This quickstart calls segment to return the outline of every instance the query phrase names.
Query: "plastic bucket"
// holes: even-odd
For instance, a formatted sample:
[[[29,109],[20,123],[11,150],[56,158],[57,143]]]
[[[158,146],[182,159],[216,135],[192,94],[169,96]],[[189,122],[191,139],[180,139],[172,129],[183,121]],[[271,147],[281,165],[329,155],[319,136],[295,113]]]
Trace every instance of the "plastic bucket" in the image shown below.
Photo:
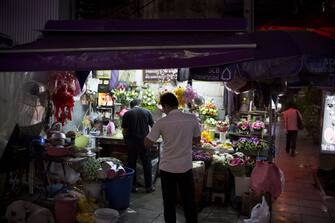
[[[75,222],[76,214],[77,200],[79,199],[75,195],[67,193],[61,193],[63,194],[58,194],[55,199],[55,213],[56,223],[73,223]]]
[[[114,209],[118,210],[125,209],[129,207],[131,190],[132,188],[132,184],[133,180],[134,170],[126,167],[125,169],[126,173],[125,175],[120,177],[116,179],[110,180],[105,181],[105,185],[106,197],[109,203],[109,206]]]
[[[96,223],[116,223],[118,220],[119,216],[119,212],[117,210],[109,208],[99,208],[94,212],[95,216],[95,219]]]

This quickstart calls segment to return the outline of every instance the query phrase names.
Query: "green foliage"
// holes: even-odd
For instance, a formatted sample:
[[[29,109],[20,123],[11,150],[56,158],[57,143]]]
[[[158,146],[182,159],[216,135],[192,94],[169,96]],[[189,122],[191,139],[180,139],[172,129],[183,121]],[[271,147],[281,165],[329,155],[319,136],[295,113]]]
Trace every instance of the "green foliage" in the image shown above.
[[[100,161],[92,157],[89,157],[83,164],[82,168],[80,171],[81,175],[85,181],[97,181],[98,179],[98,171],[101,167]]]
[[[320,139],[320,117],[321,113],[322,97],[322,92],[320,89],[314,88],[304,88],[306,89],[302,89],[302,93],[296,100],[298,109],[301,111],[303,118],[304,125],[308,133],[313,139],[316,144]]]

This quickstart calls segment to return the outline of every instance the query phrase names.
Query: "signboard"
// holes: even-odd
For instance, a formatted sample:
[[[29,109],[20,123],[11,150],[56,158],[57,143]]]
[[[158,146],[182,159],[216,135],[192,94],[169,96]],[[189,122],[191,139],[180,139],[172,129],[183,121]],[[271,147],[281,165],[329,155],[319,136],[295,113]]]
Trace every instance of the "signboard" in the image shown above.
[[[335,94],[327,93],[326,92],[324,100],[323,117],[322,135],[321,146],[321,151],[322,153],[326,153],[335,154]]]
[[[310,56],[304,58],[304,63],[306,70],[307,68],[308,73],[317,74],[328,74],[335,73],[335,58],[321,57],[314,57]]]
[[[177,79],[178,69],[158,69],[156,70],[144,70],[143,73],[143,81],[146,82],[167,82],[176,81]]]
[[[228,81],[232,79],[232,76],[236,69],[236,65],[226,65],[226,66],[206,67],[194,68],[190,68],[190,73],[191,79],[205,81]]]
[[[109,79],[111,78],[112,70],[97,70],[93,73],[95,73],[95,77],[99,79]]]

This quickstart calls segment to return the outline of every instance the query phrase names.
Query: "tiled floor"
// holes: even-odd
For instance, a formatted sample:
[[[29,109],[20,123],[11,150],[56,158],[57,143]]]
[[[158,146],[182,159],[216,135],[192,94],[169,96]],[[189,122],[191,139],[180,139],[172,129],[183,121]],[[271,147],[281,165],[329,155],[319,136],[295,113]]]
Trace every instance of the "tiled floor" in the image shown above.
[[[299,132],[297,143],[296,156],[292,157],[285,152],[285,136],[279,125],[279,130],[277,133],[276,139],[277,156],[275,161],[279,167],[283,170],[285,177],[285,187],[284,191],[277,200],[273,202],[272,217],[272,222],[309,223],[326,223],[335,222],[334,213],[335,203],[332,198],[328,198],[321,193],[316,180],[315,175],[318,168],[319,156],[319,145],[314,144],[308,136],[303,132]]]
[[[285,177],[285,190],[276,201],[273,202],[272,211],[272,222],[303,223],[328,223],[335,222],[335,199],[327,198],[319,191],[315,178],[315,173],[318,168],[318,153],[319,147],[313,143],[304,132],[299,132],[297,147],[297,153],[295,157],[287,155],[284,148],[285,142],[285,137],[279,124],[277,129],[276,144],[277,154],[275,161],[279,167],[283,170]],[[131,204],[129,209],[121,213],[120,222],[125,223],[157,223],[164,222],[163,217],[163,209],[160,188],[160,183],[158,179],[156,186],[158,190],[151,194],[139,193],[131,195]],[[202,209],[199,213],[198,218],[200,223],[214,222],[223,222],[231,223],[242,222],[246,217],[242,216],[235,210],[228,206],[216,205],[212,205]],[[178,206],[177,211],[177,222],[185,222],[182,209]]]

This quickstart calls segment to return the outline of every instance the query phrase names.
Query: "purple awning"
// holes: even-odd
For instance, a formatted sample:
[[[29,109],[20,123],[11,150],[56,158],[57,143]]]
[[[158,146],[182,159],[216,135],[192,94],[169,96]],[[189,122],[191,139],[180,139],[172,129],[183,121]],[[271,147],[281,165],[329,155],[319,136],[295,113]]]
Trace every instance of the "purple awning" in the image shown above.
[[[333,40],[308,32],[265,31],[252,33],[234,32],[245,29],[245,20],[225,20],[211,19],[209,20],[129,20],[107,21],[48,21],[43,32],[43,37],[32,43],[5,50],[0,50],[0,71],[30,71],[63,70],[124,69],[145,69],[203,67],[239,63],[243,63],[244,73],[248,79],[270,78],[300,72],[303,58],[310,56],[334,58],[335,45]],[[288,65],[289,71],[285,70],[285,65]],[[274,65],[282,69],[274,69]]]
[[[241,62],[253,59],[256,45],[247,34],[233,34],[231,30],[242,30],[245,24],[238,22],[234,25],[220,20],[212,20],[206,22],[198,20],[149,20],[114,22],[116,21],[49,21],[43,31],[44,37],[32,43],[24,45],[8,50],[0,51],[0,71],[55,70],[80,70],[103,69],[147,69],[193,67]],[[195,27],[198,21],[199,27]]]
[[[331,61],[335,61],[335,40],[311,32],[303,31],[267,31],[265,32],[259,32],[251,33],[250,37],[258,46],[255,52],[255,59],[251,61],[243,62],[239,64],[241,75],[247,80],[265,80],[279,78],[283,79],[295,76],[305,70],[322,75],[330,74],[335,72],[335,66],[331,64]]]

